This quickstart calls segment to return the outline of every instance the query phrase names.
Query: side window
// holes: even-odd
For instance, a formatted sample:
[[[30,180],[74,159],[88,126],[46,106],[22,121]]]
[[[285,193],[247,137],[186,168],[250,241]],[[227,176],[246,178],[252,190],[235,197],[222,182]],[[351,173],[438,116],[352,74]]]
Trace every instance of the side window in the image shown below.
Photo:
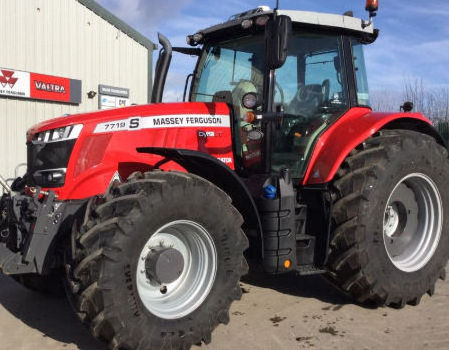
[[[369,92],[367,76],[365,62],[364,58],[363,45],[358,43],[353,43],[353,49],[354,65],[356,77],[357,88],[358,104],[362,106],[370,106]]]
[[[344,91],[341,76],[342,68],[338,52],[336,51],[316,54],[306,57],[305,66],[305,85],[314,86],[322,86],[323,91],[327,88],[326,97],[328,97],[329,101],[340,101],[344,99],[343,92]]]

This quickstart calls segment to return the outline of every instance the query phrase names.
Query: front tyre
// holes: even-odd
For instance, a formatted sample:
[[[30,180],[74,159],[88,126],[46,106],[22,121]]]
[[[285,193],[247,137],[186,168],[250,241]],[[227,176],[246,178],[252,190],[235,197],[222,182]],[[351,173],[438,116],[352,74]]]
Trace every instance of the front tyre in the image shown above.
[[[397,307],[402,307],[406,304],[418,304],[425,293],[432,295],[438,278],[445,279],[445,268],[449,255],[449,181],[449,163],[446,150],[431,137],[417,132],[401,130],[385,130],[373,136],[351,153],[342,166],[333,185],[336,192],[332,214],[334,228],[329,259],[329,277],[334,284],[352,296],[359,302]]]
[[[230,304],[241,297],[240,277],[248,271],[243,253],[249,244],[241,229],[242,217],[232,205],[228,196],[211,183],[194,175],[160,171],[143,174],[137,173],[131,176],[127,183],[114,187],[100,205],[91,200],[81,232],[75,239],[76,253],[68,275],[71,288],[70,297],[78,315],[96,337],[107,341],[112,349],[187,349],[193,344],[210,342],[212,332],[219,323],[228,323]]]

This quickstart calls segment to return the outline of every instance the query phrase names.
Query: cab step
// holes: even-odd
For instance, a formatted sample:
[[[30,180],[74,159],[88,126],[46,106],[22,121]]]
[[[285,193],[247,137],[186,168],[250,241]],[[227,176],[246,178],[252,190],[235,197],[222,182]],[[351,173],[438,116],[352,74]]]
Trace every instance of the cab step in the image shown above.
[[[305,276],[321,274],[328,272],[326,270],[321,268],[314,265],[300,265],[296,267],[297,274],[301,276]]]

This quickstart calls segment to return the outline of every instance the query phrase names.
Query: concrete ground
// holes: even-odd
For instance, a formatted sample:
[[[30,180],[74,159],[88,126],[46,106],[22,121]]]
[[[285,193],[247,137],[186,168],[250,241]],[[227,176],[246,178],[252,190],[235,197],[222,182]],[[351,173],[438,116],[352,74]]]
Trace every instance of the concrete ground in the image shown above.
[[[345,297],[336,292],[319,277],[296,278],[288,276],[269,279],[259,275],[253,275],[242,284],[245,292],[242,300],[233,304],[231,311],[231,323],[227,326],[221,326],[214,332],[211,345],[201,347],[206,350],[223,349],[301,349],[309,348],[318,349],[408,349],[449,349],[449,282],[439,282],[433,298],[425,297],[418,307],[407,306],[404,310],[395,310],[386,308],[368,309],[354,305]],[[31,350],[43,349],[52,350],[103,350],[107,348],[92,339],[86,330],[79,324],[65,300],[42,296],[26,290],[10,279],[2,276],[0,282],[0,349]]]

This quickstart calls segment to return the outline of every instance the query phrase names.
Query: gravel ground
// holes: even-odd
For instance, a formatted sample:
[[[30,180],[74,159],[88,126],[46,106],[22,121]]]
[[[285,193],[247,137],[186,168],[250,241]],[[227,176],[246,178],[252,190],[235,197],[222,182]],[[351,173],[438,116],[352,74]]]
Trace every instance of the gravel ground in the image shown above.
[[[242,300],[233,304],[231,311],[231,323],[227,326],[221,326],[214,332],[211,345],[201,347],[206,350],[221,349],[300,349],[308,348],[319,349],[408,349],[449,349],[449,282],[439,282],[434,297],[425,297],[418,307],[407,306],[404,310],[395,310],[386,308],[368,309],[352,304],[350,300],[336,292],[318,276],[300,278],[289,276],[272,278],[256,274],[249,277],[242,283],[244,294]],[[91,338],[86,330],[78,323],[65,299],[46,297],[26,290],[9,278],[0,276],[0,349],[31,350],[41,349],[54,350],[66,349],[97,350],[107,349]]]

